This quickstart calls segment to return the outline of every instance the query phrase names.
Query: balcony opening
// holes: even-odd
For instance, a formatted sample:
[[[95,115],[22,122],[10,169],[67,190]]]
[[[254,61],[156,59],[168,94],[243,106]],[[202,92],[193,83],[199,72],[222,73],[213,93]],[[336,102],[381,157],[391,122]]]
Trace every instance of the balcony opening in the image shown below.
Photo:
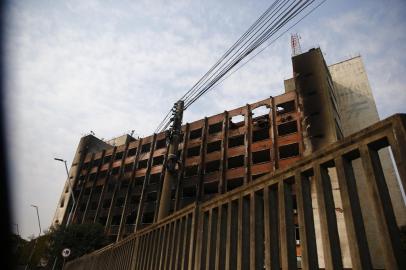
[[[157,199],[157,192],[155,191],[156,192],[151,192],[147,193],[146,200],[149,201],[156,201]]]
[[[107,209],[110,208],[111,200],[112,199],[107,199],[103,201],[102,207],[103,209]]]
[[[89,187],[87,188],[85,188],[84,193],[84,195],[89,195],[91,191],[91,188]]]
[[[242,145],[244,145],[244,135],[237,135],[239,136],[231,137],[229,138],[228,143],[228,147],[230,148]]]
[[[216,161],[211,161],[206,163],[205,173],[207,174],[210,173],[214,172],[219,171],[220,167],[220,160],[214,160]]]
[[[98,187],[97,185],[94,189],[93,193],[96,195],[101,194],[102,188],[102,187],[100,184]]]
[[[195,146],[197,147],[188,148],[187,151],[187,155],[188,157],[199,156],[200,154],[200,146]]]
[[[127,172],[131,172],[133,168],[133,164],[131,163],[127,164],[126,164],[124,168],[124,171]]]
[[[160,179],[161,175],[161,173],[157,173],[155,174],[151,174],[149,179],[149,183],[158,183]]]
[[[140,199],[140,196],[136,195],[134,195],[130,197],[130,204],[134,204],[133,205],[138,203]]]
[[[241,156],[237,156],[229,158],[228,159],[228,169],[231,169],[244,166],[244,155],[239,155]]]
[[[278,125],[277,129],[278,131],[278,135],[281,136],[297,132],[298,130],[297,125],[297,121],[290,121],[292,122],[288,122]]]
[[[291,144],[282,146],[279,147],[279,158],[282,159],[287,158],[294,157],[299,155],[299,144],[297,143],[293,143],[295,144]]]
[[[229,191],[239,187],[243,185],[243,179],[244,181],[243,177],[239,177],[241,178],[228,179],[227,182],[227,191]]]
[[[222,131],[222,127],[223,123],[221,122],[216,123],[211,125],[209,125],[209,131],[208,129],[209,134],[212,134],[217,133]]]
[[[127,157],[131,157],[136,155],[137,151],[137,148],[131,148],[133,149],[129,149],[127,155]]]
[[[139,176],[141,177],[136,177],[134,180],[134,184],[137,185],[143,185],[144,180],[145,176]]]
[[[189,139],[192,139],[190,140],[200,138],[202,133],[202,128],[201,128],[194,130],[190,131]]]
[[[183,197],[186,198],[195,198],[196,194],[196,190],[195,186],[190,186],[192,187],[184,187],[183,190]]]
[[[253,164],[263,163],[265,162],[269,162],[271,160],[270,153],[270,149],[268,149],[264,150],[255,152],[252,153],[252,160]]]
[[[126,225],[130,225],[135,224],[136,219],[136,215],[137,215],[136,211],[132,211],[128,216],[127,214],[126,221]]]
[[[91,163],[87,162],[82,165],[82,169],[86,169],[90,168],[90,164]]]
[[[277,107],[277,114],[279,115],[295,111],[295,101],[293,100],[291,101],[290,101],[276,105]]]
[[[184,175],[185,177],[189,177],[196,176],[198,172],[198,165],[195,165],[191,166],[185,167]]]
[[[114,190],[115,184],[113,183],[109,183],[108,186],[108,192],[112,192]]]
[[[148,163],[148,159],[146,159],[138,161],[138,169],[148,168],[147,167]]]
[[[98,159],[93,161],[93,166],[95,167],[100,165],[101,163],[101,159]]]
[[[91,175],[90,173],[89,180],[90,181],[94,181],[96,178],[96,173],[92,173]]]
[[[119,173],[120,169],[120,167],[115,167],[117,168],[113,168],[111,174],[113,175],[117,175]]]
[[[96,210],[98,205],[98,202],[97,201],[93,201],[90,206],[91,211],[92,210]]]
[[[142,223],[145,224],[149,224],[153,222],[154,216],[154,212],[148,212],[150,213],[145,213],[143,214]]]
[[[142,145],[141,149],[141,153],[145,153],[150,151],[151,147],[151,143],[147,143],[147,144]]]
[[[111,155],[107,156],[105,156],[103,160],[104,165],[105,164],[110,162],[111,160]]]
[[[125,197],[124,199],[124,197],[120,197],[116,199],[115,207],[116,205],[116,207],[120,207],[120,208],[124,206]]]
[[[207,144],[207,153],[211,153],[216,151],[220,151],[221,149],[221,140],[213,142]]]
[[[115,159],[116,160],[121,160],[123,158],[124,154],[124,152],[118,152],[117,154],[116,152]]]
[[[154,157],[153,160],[153,166],[155,166],[163,164],[164,160],[164,156],[162,155],[160,156]]]
[[[86,203],[82,203],[79,208],[79,210],[83,212],[84,210],[85,212],[86,207]]]
[[[126,179],[122,181],[121,184],[120,189],[123,190],[128,188],[129,186],[129,181],[130,180]]]
[[[245,119],[244,115],[238,115],[231,117],[229,120],[229,128],[231,129],[235,129],[239,127],[244,126],[245,120]]]
[[[207,195],[214,195],[218,193],[218,182],[216,181],[217,182],[205,183],[204,186],[204,194]]]
[[[111,223],[111,225],[120,225],[121,217],[121,215],[116,215],[114,216],[113,217]]]
[[[264,129],[254,130],[253,132],[252,141],[255,142],[265,140],[270,138],[269,133],[269,129],[267,128],[262,128]]]
[[[156,149],[158,149],[165,148],[166,146],[166,138],[159,140],[156,142]]]
[[[107,170],[103,171],[101,171],[98,176],[98,179],[102,179],[106,177],[107,175]]]

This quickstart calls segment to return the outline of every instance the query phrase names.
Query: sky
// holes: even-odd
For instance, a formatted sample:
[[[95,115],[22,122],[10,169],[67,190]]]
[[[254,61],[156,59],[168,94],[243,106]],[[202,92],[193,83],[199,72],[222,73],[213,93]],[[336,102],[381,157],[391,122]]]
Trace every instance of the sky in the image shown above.
[[[134,130],[136,136],[146,136],[152,133],[175,101],[183,95],[249,27],[273,1],[213,0],[200,1],[190,0],[164,1],[157,0],[111,1],[58,1],[48,0],[24,1],[14,0],[6,3],[5,47],[6,73],[6,119],[8,123],[6,137],[8,145],[11,174],[13,224],[18,224],[21,236],[26,237],[39,234],[36,212],[31,204],[38,205],[42,230],[50,226],[66,177],[64,164],[54,161],[54,157],[66,159],[70,165],[80,138],[92,131],[100,138],[109,139]],[[191,121],[283,93],[283,80],[290,78],[292,73],[291,62],[290,33],[300,33],[302,52],[314,47],[321,47],[328,65],[358,55],[362,56],[381,119],[396,113],[406,113],[406,58],[404,50],[406,42],[406,1],[357,0],[327,0],[324,4],[242,68],[190,107],[185,113],[184,120]]]

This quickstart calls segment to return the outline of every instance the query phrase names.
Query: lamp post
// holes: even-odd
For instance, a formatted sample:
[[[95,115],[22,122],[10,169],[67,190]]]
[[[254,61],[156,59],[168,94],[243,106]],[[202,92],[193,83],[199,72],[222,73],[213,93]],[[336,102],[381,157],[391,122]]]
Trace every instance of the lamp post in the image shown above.
[[[54,160],[62,162],[65,164],[65,168],[68,179],[68,183],[73,203],[69,214],[68,217],[66,224],[66,227],[70,223],[74,207],[75,207],[76,201],[74,196],[73,189],[71,185],[71,183],[67,166],[67,161],[63,159],[59,158],[54,158]]]
[[[37,244],[39,236],[40,237],[42,229],[41,229],[39,213],[38,208],[38,206],[31,204],[32,207],[36,208],[36,211],[38,220],[39,230],[39,234],[37,238],[35,239],[34,246],[31,252],[27,265],[25,266],[25,270],[27,270],[31,261],[33,255],[35,251]]]

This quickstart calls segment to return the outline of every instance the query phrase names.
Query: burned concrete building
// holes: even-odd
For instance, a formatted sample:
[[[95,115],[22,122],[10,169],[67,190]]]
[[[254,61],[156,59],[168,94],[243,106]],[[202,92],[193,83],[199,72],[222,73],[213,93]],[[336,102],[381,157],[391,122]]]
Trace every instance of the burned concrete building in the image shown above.
[[[176,167],[177,181],[171,185],[170,213],[174,213],[192,204],[204,202],[273,174],[276,170],[288,168],[337,141],[379,121],[376,107],[360,56],[327,66],[320,48],[316,48],[292,57],[293,78],[285,81],[285,93],[183,125],[178,154],[179,161]],[[143,138],[136,139],[128,135],[119,138],[113,143],[103,141],[91,135],[85,136],[81,140],[69,173],[76,202],[72,203],[68,181],[65,186],[53,221],[53,225],[66,223],[72,206],[72,223],[101,223],[112,242],[121,240],[127,236],[157,222],[163,181],[168,153],[166,133],[162,132]],[[398,225],[406,225],[406,210],[388,151],[380,153]],[[335,206],[336,223],[344,267],[352,267],[348,245],[341,199],[337,177],[330,177]],[[379,233],[367,224],[366,231],[374,266],[381,267],[378,243],[374,238]],[[297,259],[302,256],[297,215],[296,192],[292,189]],[[321,249],[321,231],[326,229],[323,224],[315,222],[319,266],[324,267],[324,255]],[[357,183],[363,204],[368,204],[368,195],[363,189],[366,184],[365,175],[358,175],[361,180]],[[315,187],[311,186],[314,219],[318,219],[317,202],[313,196],[316,192]],[[362,174],[361,164],[354,164],[355,174]],[[364,219],[374,219],[370,214],[362,212]],[[345,73],[358,74],[352,76]]]

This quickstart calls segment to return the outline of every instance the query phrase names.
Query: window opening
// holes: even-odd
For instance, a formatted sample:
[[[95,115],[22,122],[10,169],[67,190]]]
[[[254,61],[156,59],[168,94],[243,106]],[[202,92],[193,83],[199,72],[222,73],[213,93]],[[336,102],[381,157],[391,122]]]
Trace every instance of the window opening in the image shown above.
[[[201,137],[202,132],[202,128],[201,128],[194,130],[190,131],[189,139],[196,139]]]
[[[228,147],[230,148],[242,145],[244,145],[244,135],[238,135],[240,136],[231,137],[229,138],[228,143]]]
[[[197,147],[188,148],[187,151],[187,155],[188,157],[199,156],[200,154],[200,146],[195,146]]]
[[[151,145],[151,143],[147,143],[147,144],[142,145],[141,149],[141,153],[145,153],[150,151]]]
[[[270,149],[268,149],[264,150],[255,152],[252,153],[252,160],[253,164],[256,164],[265,162],[269,162],[271,158],[270,157]]]
[[[118,152],[120,153],[116,153],[115,158],[115,160],[119,160],[122,159],[122,158],[124,154],[124,152]]]
[[[217,133],[222,131],[222,127],[223,123],[221,122],[216,123],[211,125],[209,125],[209,131],[208,129],[209,134],[212,134]]]
[[[240,178],[228,179],[227,182],[227,191],[233,190],[234,189],[242,185],[243,183],[243,179],[241,176]]]
[[[292,101],[290,101],[276,105],[277,109],[277,113],[278,115],[287,113],[292,112],[295,110],[295,103],[293,99]]]
[[[244,115],[238,115],[231,117],[229,120],[229,125],[230,129],[234,129],[240,127],[244,125],[244,119],[245,121]]]
[[[154,157],[153,160],[153,166],[159,165],[163,164],[164,158],[164,156],[162,155],[160,156]]]
[[[206,163],[206,165],[205,172],[207,173],[216,172],[214,171],[219,171],[220,167],[220,160],[214,160],[216,161],[211,161]]]
[[[106,209],[109,208],[111,203],[111,199],[107,199],[103,201],[102,208]]]
[[[207,195],[213,195],[218,193],[218,182],[213,182],[209,183],[205,183],[204,186],[204,194]]]
[[[269,133],[269,129],[267,128],[262,128],[264,129],[255,130],[253,131],[253,135],[252,139],[254,143],[255,142],[268,139],[270,138]]]
[[[185,177],[189,177],[197,175],[198,169],[198,165],[193,165],[195,166],[190,166],[185,168]]]
[[[135,156],[137,152],[137,148],[133,148],[128,150],[127,157]]]
[[[155,183],[159,182],[161,174],[162,173],[158,173],[154,174],[151,174],[149,179],[149,183]]]
[[[297,132],[298,131],[297,126],[297,122],[295,121],[290,121],[292,122],[288,122],[278,125],[277,130],[278,128],[278,135],[281,136]]]
[[[295,144],[291,144],[282,146],[279,147],[279,157],[280,159],[294,157],[299,155],[299,144],[297,143],[293,143]]]
[[[105,163],[109,163],[111,160],[111,155],[104,157],[103,162]]]
[[[166,147],[166,139],[164,138],[165,139],[158,140],[156,143],[156,149],[160,149]]]
[[[221,140],[213,142],[207,144],[207,153],[211,153],[216,151],[220,151],[221,149]]]
[[[140,160],[138,163],[138,169],[146,168],[147,166],[148,160],[146,159],[144,160]]]
[[[244,155],[239,155],[241,156],[237,156],[229,158],[228,159],[228,169],[231,169],[239,167],[244,166]]]

